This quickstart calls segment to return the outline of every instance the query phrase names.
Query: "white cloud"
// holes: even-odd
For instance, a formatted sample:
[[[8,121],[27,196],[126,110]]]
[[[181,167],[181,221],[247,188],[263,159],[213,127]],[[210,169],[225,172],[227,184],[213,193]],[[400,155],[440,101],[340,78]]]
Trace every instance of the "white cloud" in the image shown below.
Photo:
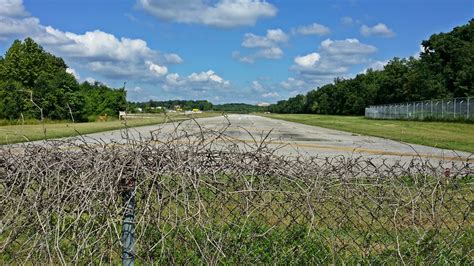
[[[341,23],[342,23],[349,26],[350,24],[351,26],[354,22],[353,18],[348,16],[344,16],[346,17],[343,17],[340,19]]]
[[[278,92],[267,92],[269,93],[265,93],[261,95],[262,97],[267,98],[276,98],[280,96]]]
[[[179,74],[175,73],[171,73],[166,76],[166,83],[172,85],[178,85],[183,82],[180,79],[180,78]]]
[[[84,81],[90,83],[90,84],[94,84],[97,80],[91,77],[87,77]]]
[[[38,41],[50,46],[56,50],[69,57],[87,58],[99,61],[135,61],[158,56],[158,52],[150,49],[145,41],[140,39],[131,39],[123,37],[119,39],[113,35],[99,30],[89,31],[83,34],[78,34],[60,31],[51,27],[46,27],[43,35],[39,36]]]
[[[39,19],[31,17],[27,18],[18,18],[4,17],[0,16],[0,40],[5,39],[9,37],[17,37],[21,36],[21,37],[29,35],[33,30],[33,32],[37,30],[39,26]]]
[[[244,40],[241,45],[244,47],[249,48],[262,48],[274,47],[278,45],[278,43],[288,42],[288,36],[280,29],[270,29],[268,30],[267,31],[266,36],[260,36],[250,33],[246,33],[244,37]]]
[[[135,93],[142,93],[144,91],[143,88],[142,88],[138,86],[135,87],[131,90]]]
[[[293,30],[293,32],[297,34],[308,35],[326,35],[330,33],[330,29],[327,27],[323,25],[316,23],[312,23],[314,24],[304,26],[300,26]]]
[[[31,37],[49,51],[56,55],[61,56],[74,67],[75,75],[79,77],[80,68],[85,68],[110,79],[136,79],[146,81],[159,78],[167,73],[169,69],[163,64],[178,64],[184,61],[178,54],[163,54],[149,47],[146,41],[139,39],[134,39],[123,37],[119,38],[112,34],[98,30],[88,31],[82,34],[67,32],[48,26],[42,25],[38,18],[29,16],[24,7],[22,1],[12,0],[0,0],[0,41],[15,38]]]
[[[314,84],[323,84],[329,82],[338,76],[342,76],[347,75],[351,66],[369,62],[368,57],[377,51],[377,48],[371,45],[365,44],[356,39],[335,40],[327,39],[322,41],[317,52],[315,52],[302,56],[295,57],[294,62],[296,63],[289,69],[296,71],[303,80],[310,81]]]
[[[255,52],[251,54],[243,56],[238,51],[234,51],[232,55],[233,58],[245,63],[254,63],[256,59],[262,58],[267,59],[280,59],[283,55],[283,50],[279,46],[279,45],[288,41],[289,37],[283,30],[279,29],[268,29],[265,36],[259,36],[251,33],[247,33],[244,35],[244,39],[241,45],[247,48],[260,48]]]
[[[334,41],[330,39],[325,39],[321,44],[321,51],[324,52],[335,55],[349,55],[366,54],[370,54],[376,52],[377,48],[371,45],[360,43],[359,40],[355,39],[336,40]]]
[[[307,85],[305,81],[296,79],[291,77],[290,76],[287,80],[280,82],[280,86],[286,89],[294,89],[300,87],[304,87]]]
[[[275,6],[265,1],[257,0],[219,0],[215,2],[203,0],[189,0],[185,1],[169,0],[138,0],[139,4],[143,9],[161,19],[181,23],[188,23],[201,24],[225,28],[254,25],[258,19],[272,17],[276,15],[278,10]]]
[[[178,55],[173,53],[171,54],[164,54],[164,57],[167,63],[174,64],[180,64],[184,62],[184,60]]]
[[[209,70],[205,72],[194,72],[186,77],[182,77],[176,73],[172,73],[168,74],[162,82],[162,86],[163,90],[168,92],[172,91],[178,93],[184,93],[189,96],[194,95],[203,95],[202,93],[209,92],[207,91],[216,93],[228,90],[231,85],[230,82],[224,79],[220,76],[216,74],[213,70]]]
[[[268,30],[267,31],[266,38],[276,43],[283,42],[287,42],[288,40],[288,36],[280,29],[270,29]]]
[[[283,53],[283,51],[278,47],[270,47],[272,48],[268,48],[262,49],[255,54],[256,58],[274,59],[278,59],[282,57]]]
[[[66,72],[72,75],[77,79],[75,80],[80,80],[80,76],[75,70],[75,69],[69,67],[69,68],[66,69]]]
[[[315,63],[320,60],[320,55],[317,53],[311,53],[305,56],[297,56],[294,60],[295,63],[300,66],[305,67],[309,67],[314,66]]]
[[[0,0],[0,16],[10,17],[14,17],[25,16],[28,14],[24,8],[22,0]]]
[[[392,37],[396,36],[392,29],[388,28],[385,24],[381,23],[379,23],[371,27],[370,27],[366,25],[362,25],[360,31],[363,36],[373,36],[388,37]]]
[[[278,84],[280,88],[282,88],[286,91],[290,93],[290,95],[295,95],[301,93],[303,93],[315,88],[322,83],[320,80],[315,79],[311,79],[307,81],[303,80],[304,79],[290,77],[283,81],[282,81]]]
[[[215,73],[214,71],[210,70],[206,71],[208,72],[193,73],[191,74],[187,77],[189,81],[194,82],[214,82],[219,84],[228,85],[229,83],[229,81],[227,81],[222,78],[216,74]]]
[[[166,66],[161,66],[150,61],[147,61],[145,62],[149,69],[149,71],[155,75],[160,76],[166,75],[168,72],[168,70]]]
[[[378,70],[383,70],[385,66],[386,65],[390,62],[387,60],[385,61],[375,61],[369,64],[368,68],[364,71],[365,73],[367,69]]]
[[[252,81],[252,86],[251,86],[254,91],[261,92],[265,91],[265,89],[263,85],[258,81]]]
[[[425,52],[424,46],[423,45],[419,45],[419,50],[413,54],[413,57],[417,59],[419,59],[421,57],[421,53]]]
[[[250,33],[246,33],[244,37],[244,40],[241,45],[244,47],[248,48],[263,47],[270,47],[275,45],[274,42],[263,36],[258,36],[254,34]]]
[[[255,60],[254,55],[244,56],[243,57],[239,51],[234,51],[232,54],[232,58],[233,58],[243,63],[251,64],[255,62]]]

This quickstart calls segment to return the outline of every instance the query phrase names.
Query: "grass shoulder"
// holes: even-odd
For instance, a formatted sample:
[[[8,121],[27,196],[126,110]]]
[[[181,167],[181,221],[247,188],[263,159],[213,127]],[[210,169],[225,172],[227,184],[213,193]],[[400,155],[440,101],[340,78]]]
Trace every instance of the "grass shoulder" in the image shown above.
[[[339,130],[365,135],[385,138],[409,143],[418,144],[447,149],[465,151],[474,153],[474,124],[470,123],[448,122],[403,121],[401,120],[377,120],[367,119],[362,116],[343,116],[327,115],[305,114],[259,114],[261,116],[293,122]]]
[[[76,136],[80,134],[86,134],[114,130],[121,129],[126,127],[133,127],[151,125],[164,123],[170,121],[177,121],[186,120],[192,118],[200,118],[217,116],[221,113],[211,112],[204,112],[206,113],[188,115],[176,114],[171,114],[166,116],[162,114],[157,114],[140,118],[128,119],[126,125],[123,120],[113,120],[102,122],[73,123],[69,121],[47,121],[47,123],[33,123],[22,125],[8,125],[0,126],[0,145],[39,140]]]

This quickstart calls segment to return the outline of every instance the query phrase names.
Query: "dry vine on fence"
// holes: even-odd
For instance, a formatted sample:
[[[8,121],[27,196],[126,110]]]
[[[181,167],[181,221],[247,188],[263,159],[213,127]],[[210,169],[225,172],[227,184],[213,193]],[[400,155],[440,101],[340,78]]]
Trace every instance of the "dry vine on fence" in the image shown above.
[[[208,130],[197,125],[200,134],[180,130],[180,126],[165,138],[157,132],[152,140],[129,139],[124,143],[85,142],[80,138],[0,147],[0,262],[5,263],[50,263],[57,264],[80,263],[118,263],[122,255],[121,229],[125,208],[124,193],[131,191],[135,200],[135,244],[133,249],[135,260],[141,263],[205,263],[210,264],[233,263],[335,263],[345,262],[396,263],[443,263],[447,262],[473,264],[473,167],[468,162],[452,164],[448,173],[444,167],[420,159],[392,164],[374,162],[369,159],[340,157],[331,158],[286,157],[278,155],[265,136],[252,136],[254,143],[240,143],[227,136],[226,129]]]

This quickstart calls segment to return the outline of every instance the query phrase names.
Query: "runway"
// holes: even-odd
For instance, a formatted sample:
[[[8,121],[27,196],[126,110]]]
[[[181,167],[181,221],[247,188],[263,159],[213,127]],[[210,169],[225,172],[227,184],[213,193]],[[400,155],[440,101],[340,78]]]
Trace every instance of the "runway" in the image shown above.
[[[153,134],[155,140],[167,139],[179,124],[178,131],[191,135],[198,135],[201,131],[206,129],[219,130],[226,127],[225,133],[226,137],[240,143],[246,143],[250,145],[257,143],[267,136],[266,142],[270,145],[279,148],[277,153],[289,156],[300,156],[325,158],[339,156],[372,158],[377,160],[396,161],[408,161],[414,158],[432,161],[436,163],[440,161],[449,162],[453,161],[460,162],[474,162],[473,154],[467,152],[455,151],[420,145],[404,143],[377,137],[366,136],[340,131],[279,120],[253,115],[243,115],[233,114],[226,117],[222,116],[198,119],[195,121],[189,120],[179,123],[171,123],[133,128],[127,132],[128,138],[137,139],[150,139]],[[123,130],[112,131],[90,134],[83,136],[86,141],[123,142],[125,134]]]

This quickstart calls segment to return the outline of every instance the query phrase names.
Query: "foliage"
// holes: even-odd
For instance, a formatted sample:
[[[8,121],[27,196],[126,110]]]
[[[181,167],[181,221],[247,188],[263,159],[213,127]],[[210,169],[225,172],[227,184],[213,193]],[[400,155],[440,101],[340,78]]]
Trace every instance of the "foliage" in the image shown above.
[[[246,113],[257,112],[261,112],[266,110],[266,107],[261,107],[259,106],[242,103],[228,103],[226,104],[214,105],[213,110],[215,111],[233,113]]]
[[[304,95],[298,95],[287,100],[280,101],[275,105],[270,106],[269,111],[277,113],[302,113],[352,115],[363,115],[366,106],[371,105],[416,101],[452,97],[464,97],[474,95],[474,18],[468,24],[454,28],[451,32],[432,35],[429,39],[422,42],[423,50],[419,58],[411,57],[407,59],[394,58],[380,71],[368,70],[352,79],[335,79],[334,83],[325,85]]]
[[[151,100],[147,102],[141,102],[131,103],[132,108],[137,108],[137,107],[141,108],[146,112],[158,112],[163,109],[157,109],[157,107],[164,108],[170,110],[174,110],[178,108],[183,110],[187,110],[198,109],[202,111],[207,111],[212,110],[213,104],[206,100],[199,100],[195,101],[191,100],[177,100],[159,101],[155,101]]]
[[[110,116],[118,116],[118,110],[122,110],[126,107],[125,90],[114,90],[100,83],[90,84],[86,82],[79,84],[72,74],[67,72],[68,67],[62,58],[53,55],[47,52],[31,38],[27,38],[22,42],[16,39],[3,57],[0,57],[0,119],[16,120],[37,119],[65,120],[73,118],[78,121],[85,121],[90,117],[106,113]]]
[[[266,111],[268,107],[262,107],[254,105],[242,103],[231,103],[221,104],[215,105],[210,102],[206,100],[199,100],[195,101],[191,100],[179,100],[157,101],[153,101],[151,100],[147,102],[136,102],[130,103],[131,110],[136,110],[136,108],[142,108],[143,112],[152,113],[162,112],[163,109],[174,110],[178,107],[183,110],[187,110],[198,109],[202,111],[211,111],[234,113],[241,113],[262,112]]]

